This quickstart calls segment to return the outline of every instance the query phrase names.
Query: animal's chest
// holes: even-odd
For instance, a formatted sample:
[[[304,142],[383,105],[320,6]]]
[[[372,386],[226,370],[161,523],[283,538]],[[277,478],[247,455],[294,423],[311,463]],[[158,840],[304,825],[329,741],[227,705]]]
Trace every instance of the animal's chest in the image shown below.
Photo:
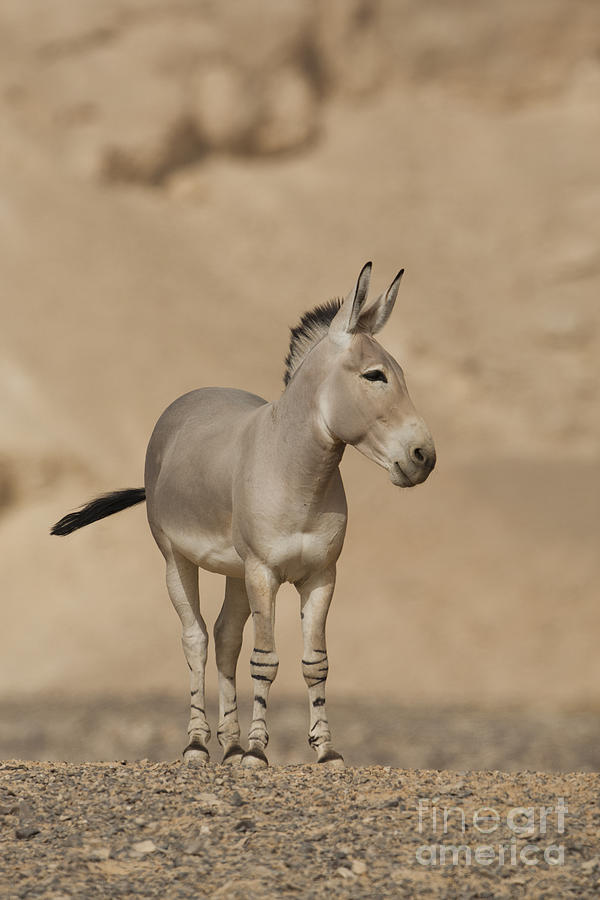
[[[345,536],[347,517],[347,505],[341,477],[337,468],[328,478],[324,478],[319,489],[317,476],[308,477],[299,465],[283,469],[279,459],[273,459],[267,480],[250,465],[238,477],[234,489],[232,532],[235,547],[241,558],[256,557],[279,574],[280,580],[295,583],[334,564],[340,554]]]
[[[273,529],[270,535],[259,540],[257,548],[258,554],[278,572],[283,581],[295,583],[305,578],[309,575],[327,568],[335,563],[340,554],[343,544],[346,526],[346,517],[340,513],[332,513],[326,515],[309,529]]]

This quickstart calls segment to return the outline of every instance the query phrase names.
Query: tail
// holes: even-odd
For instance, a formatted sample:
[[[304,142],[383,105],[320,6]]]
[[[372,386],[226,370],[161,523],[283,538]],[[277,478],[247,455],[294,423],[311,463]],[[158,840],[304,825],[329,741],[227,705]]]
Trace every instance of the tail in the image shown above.
[[[80,528],[141,502],[145,501],[146,495],[144,487],[138,489],[126,489],[105,494],[91,501],[80,509],[66,515],[51,528],[51,535],[65,536]]]

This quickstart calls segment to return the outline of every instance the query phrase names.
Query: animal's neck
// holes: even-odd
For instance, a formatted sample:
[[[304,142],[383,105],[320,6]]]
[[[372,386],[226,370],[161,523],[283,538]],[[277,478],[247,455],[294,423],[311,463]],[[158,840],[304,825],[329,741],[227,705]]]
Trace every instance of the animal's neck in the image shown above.
[[[310,361],[306,360],[277,402],[273,404],[273,422],[277,433],[278,455],[285,467],[286,478],[298,486],[307,499],[309,495],[318,499],[323,493],[340,464],[345,446],[328,431],[319,408],[319,380]]]

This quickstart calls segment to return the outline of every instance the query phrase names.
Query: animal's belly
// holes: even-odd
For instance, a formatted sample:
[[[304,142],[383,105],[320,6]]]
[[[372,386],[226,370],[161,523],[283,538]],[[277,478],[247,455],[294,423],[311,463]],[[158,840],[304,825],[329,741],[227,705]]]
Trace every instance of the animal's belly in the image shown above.
[[[244,578],[244,565],[242,560],[235,549],[229,536],[203,533],[199,531],[194,533],[179,532],[169,535],[171,542],[179,552],[196,565],[208,571],[232,577]]]

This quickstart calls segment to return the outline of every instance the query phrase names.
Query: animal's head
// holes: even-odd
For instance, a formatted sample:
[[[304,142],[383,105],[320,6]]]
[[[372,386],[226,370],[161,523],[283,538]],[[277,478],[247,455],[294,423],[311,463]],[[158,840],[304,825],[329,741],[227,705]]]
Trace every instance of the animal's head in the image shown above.
[[[417,413],[409,396],[402,369],[398,363],[378,342],[375,337],[388,321],[395,303],[403,271],[398,274],[387,291],[367,308],[366,303],[372,265],[368,262],[363,268],[353,289],[346,298],[333,318],[323,344],[326,344],[327,371],[319,397],[319,405],[326,429],[337,439],[355,447],[366,456],[388,470],[392,483],[402,487],[409,487],[425,481],[435,465],[436,455],[432,437],[422,417]]]

